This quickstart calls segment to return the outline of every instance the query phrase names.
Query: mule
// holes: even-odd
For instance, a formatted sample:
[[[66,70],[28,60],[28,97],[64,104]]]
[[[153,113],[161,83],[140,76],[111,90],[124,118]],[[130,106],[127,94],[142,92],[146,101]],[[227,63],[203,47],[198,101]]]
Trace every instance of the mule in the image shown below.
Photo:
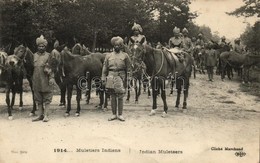
[[[174,79],[176,83],[177,92],[177,96],[176,103],[175,107],[179,107],[180,101],[180,96],[182,89],[184,92],[183,110],[187,110],[187,101],[189,86],[189,79],[191,75],[192,69],[193,59],[188,53],[184,53],[184,57],[182,61],[178,59],[173,57],[168,57],[172,55],[166,50],[152,48],[151,46],[142,44],[144,40],[142,40],[139,45],[134,48],[138,51],[140,55],[146,66],[146,73],[150,76],[151,80],[153,103],[152,109],[149,115],[153,115],[156,113],[157,105],[157,96],[160,90],[161,97],[163,101],[164,113],[163,111],[162,117],[166,116],[168,109],[166,98],[165,80],[169,74],[174,74]]]
[[[251,67],[260,63],[260,56],[258,55],[253,55],[248,53],[246,54],[240,54],[236,52],[232,51],[228,52],[225,52],[221,53],[220,57],[223,69],[226,67],[241,69],[242,69],[241,76],[242,74],[242,82],[244,83],[248,83],[249,81],[249,70]],[[222,80],[224,78],[223,76]]]
[[[64,72],[65,74],[64,81],[66,85],[67,91],[67,110],[65,114],[65,116],[69,116],[70,115],[71,107],[71,99],[72,95],[73,85],[76,85],[77,94],[76,98],[77,104],[77,109],[75,115],[78,116],[80,115],[80,111],[81,109],[80,104],[81,94],[82,88],[83,90],[82,83],[83,81],[87,82],[88,86],[88,88],[91,88],[91,84],[90,80],[95,79],[100,80],[95,82],[101,90],[103,90],[103,86],[100,78],[102,73],[103,62],[105,58],[105,54],[98,53],[85,56],[75,55],[70,52],[67,48],[64,48],[62,52],[61,53],[62,61],[65,63],[62,63],[64,67]],[[104,96],[100,94],[100,105],[101,107],[104,103]],[[88,71],[89,72],[89,76],[86,80],[86,75]],[[104,91],[100,91],[100,93],[104,93]]]
[[[8,109],[8,115],[10,120],[13,119],[12,115],[12,111],[15,101],[15,97],[16,93],[20,93],[20,98],[19,109],[22,110],[23,104],[23,78],[26,77],[29,82],[32,92],[33,104],[33,108],[31,112],[30,111],[30,116],[35,115],[36,107],[36,105],[34,99],[34,93],[32,87],[33,64],[33,54],[30,49],[22,45],[20,45],[14,49],[14,55],[11,55],[7,57],[3,74],[2,74],[5,81],[6,101]],[[12,90],[12,98],[10,101],[10,94]]]

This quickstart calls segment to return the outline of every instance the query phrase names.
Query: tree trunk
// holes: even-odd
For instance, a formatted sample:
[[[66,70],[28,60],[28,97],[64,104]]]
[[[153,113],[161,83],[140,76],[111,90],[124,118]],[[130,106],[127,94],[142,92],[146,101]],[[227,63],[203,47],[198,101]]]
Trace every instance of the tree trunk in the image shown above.
[[[93,54],[95,51],[97,39],[97,33],[98,35],[97,29],[94,29],[94,35],[92,49]]]

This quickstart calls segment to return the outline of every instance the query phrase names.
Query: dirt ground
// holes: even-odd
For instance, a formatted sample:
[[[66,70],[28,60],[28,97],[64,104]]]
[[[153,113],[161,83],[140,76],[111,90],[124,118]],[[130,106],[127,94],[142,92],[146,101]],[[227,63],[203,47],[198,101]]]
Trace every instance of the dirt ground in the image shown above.
[[[108,122],[107,120],[111,114],[110,106],[108,111],[104,112],[95,108],[98,100],[94,93],[91,100],[91,104],[87,105],[83,98],[82,103],[82,111],[80,117],[73,116],[75,109],[75,99],[73,96],[73,109],[70,117],[64,117],[65,109],[58,106],[59,102],[59,96],[55,95],[53,100],[50,118],[52,119],[48,123],[38,122],[32,122],[32,117],[28,116],[32,106],[31,94],[28,92],[24,93],[24,109],[19,112],[17,104],[15,107],[12,121],[8,120],[4,94],[0,93],[0,163],[23,162],[43,163],[66,162],[97,162],[116,163],[137,162],[148,163],[199,162],[236,162],[255,163],[259,162],[259,130],[260,108],[259,97],[246,94],[239,90],[239,82],[233,81],[228,81],[222,82],[217,75],[214,82],[208,82],[205,75],[198,75],[196,79],[191,78],[191,83],[188,102],[188,113],[174,110],[174,105],[176,97],[176,90],[172,97],[167,96],[169,111],[166,118],[162,118],[161,114],[163,110],[161,98],[158,101],[159,105],[156,116],[148,116],[151,109],[152,98],[148,99],[146,94],[141,95],[139,104],[135,104],[132,97],[129,104],[126,104],[124,110],[125,122],[116,121]],[[226,150],[225,148],[238,148],[242,150]],[[161,149],[166,153],[159,153]],[[18,105],[18,96],[16,102]]]

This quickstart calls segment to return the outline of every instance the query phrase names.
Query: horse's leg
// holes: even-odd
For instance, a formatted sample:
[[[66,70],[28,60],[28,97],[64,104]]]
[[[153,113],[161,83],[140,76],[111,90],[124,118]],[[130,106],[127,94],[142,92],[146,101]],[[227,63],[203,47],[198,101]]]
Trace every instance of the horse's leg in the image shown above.
[[[91,93],[91,80],[88,80],[87,85],[87,89],[86,93],[87,97],[86,100],[86,104],[89,104]]]
[[[11,104],[11,108],[12,110],[15,102],[16,91],[17,91],[15,87],[12,89],[12,95]]]
[[[65,106],[66,104],[65,95],[66,97],[66,87],[65,83],[61,83],[60,87],[61,95],[60,102],[59,106]]]
[[[78,86],[77,89],[77,93],[76,97],[77,105],[77,110],[75,114],[75,116],[79,116],[80,114],[81,109],[80,102],[82,94],[82,92],[80,88]]]
[[[125,102],[128,103],[129,103],[130,95],[130,89],[131,85],[130,87],[131,80],[128,86],[127,84],[127,89],[128,87],[127,92],[127,97]]]
[[[184,112],[188,110],[186,110],[187,108],[187,100],[188,96],[189,84],[189,78],[186,78],[184,82],[185,82],[184,89],[183,88],[184,92],[183,90],[184,96],[183,107],[184,111],[183,109]],[[211,72],[211,76],[213,73],[214,72]],[[212,75],[212,77],[211,80],[213,77]]]
[[[33,84],[31,79],[28,75],[27,78],[27,79],[29,83],[31,89],[32,95],[33,104],[33,108],[29,115],[30,116],[34,116],[35,114],[36,108],[37,108],[35,100],[33,88]]]
[[[180,79],[176,79],[176,82],[177,94],[176,104],[175,107],[178,108],[180,103],[181,89],[182,91],[181,87],[181,83]]]
[[[163,103],[164,107],[164,111],[162,115],[163,118],[166,117],[166,116],[168,109],[166,98],[165,83],[165,81],[161,81],[160,85],[161,83],[161,96]]]
[[[22,110],[23,108],[23,75],[20,80],[19,87],[20,94],[19,92],[20,97],[19,108],[19,110]]]
[[[155,80],[156,79],[152,79],[152,83],[151,81],[152,86],[152,90],[153,104],[151,112],[149,114],[150,116],[155,115],[156,111],[154,110],[157,109],[157,101],[158,89],[157,84],[156,86],[153,84],[156,84]]]
[[[73,86],[72,84],[68,83],[66,87],[67,87],[67,110],[65,114],[65,116],[69,116],[70,115],[71,107],[71,100],[72,96]]]
[[[137,96],[138,94],[137,98],[137,102],[139,99],[139,97],[141,93],[141,79],[142,78],[138,79],[138,93]]]
[[[135,95],[135,104],[139,103],[138,102],[138,91],[137,80],[139,79],[134,79],[134,83]]]
[[[10,94],[10,87],[8,86],[7,85],[5,90],[6,94],[6,101],[8,113],[8,117],[11,121],[12,119],[12,112],[10,104],[10,96],[9,98]]]
[[[225,69],[226,65],[223,60],[222,62],[221,60],[221,76],[222,82],[224,80],[225,76]]]

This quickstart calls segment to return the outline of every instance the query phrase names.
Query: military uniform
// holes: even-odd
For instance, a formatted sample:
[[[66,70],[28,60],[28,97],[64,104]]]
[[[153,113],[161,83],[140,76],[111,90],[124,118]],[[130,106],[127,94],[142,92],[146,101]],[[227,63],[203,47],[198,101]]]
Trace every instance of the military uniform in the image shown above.
[[[140,43],[142,40],[143,38],[144,40],[143,44],[147,44],[146,37],[140,33],[144,32],[143,31],[142,27],[141,26],[141,25],[134,23],[133,28],[132,26],[132,30],[134,33],[133,37],[132,35],[131,38],[134,42],[129,41],[128,45],[130,46],[132,44],[136,43]]]
[[[213,74],[214,66],[216,65],[217,61],[217,55],[215,51],[215,50],[210,47],[206,49],[205,52],[205,60],[204,62],[207,69],[207,70],[209,81],[213,81]]]
[[[124,118],[122,117],[123,107],[123,98],[125,94],[127,86],[127,74],[131,72],[131,65],[129,57],[127,53],[121,51],[117,51],[119,52],[114,51],[108,54],[107,55],[104,62],[102,72],[102,81],[106,81],[106,87],[107,91],[111,94],[111,104],[113,116],[108,120],[113,120],[117,118],[120,120],[124,121]],[[121,43],[121,41],[120,37],[115,37],[115,39],[119,39]],[[118,109],[118,116],[116,115],[117,113],[117,107]],[[116,43],[111,43],[114,44],[118,44]]]
[[[40,116],[34,119],[33,120],[33,121],[37,121],[42,120],[45,122],[49,121],[48,114],[49,106],[52,101],[53,93],[52,95],[54,80],[54,75],[48,63],[50,57],[50,53],[48,53],[44,50],[41,52],[39,51],[34,54],[34,70],[32,78],[34,94],[34,98],[40,112]],[[41,37],[37,38],[36,41],[37,46],[42,48],[47,46],[47,39],[46,41],[42,35]]]

